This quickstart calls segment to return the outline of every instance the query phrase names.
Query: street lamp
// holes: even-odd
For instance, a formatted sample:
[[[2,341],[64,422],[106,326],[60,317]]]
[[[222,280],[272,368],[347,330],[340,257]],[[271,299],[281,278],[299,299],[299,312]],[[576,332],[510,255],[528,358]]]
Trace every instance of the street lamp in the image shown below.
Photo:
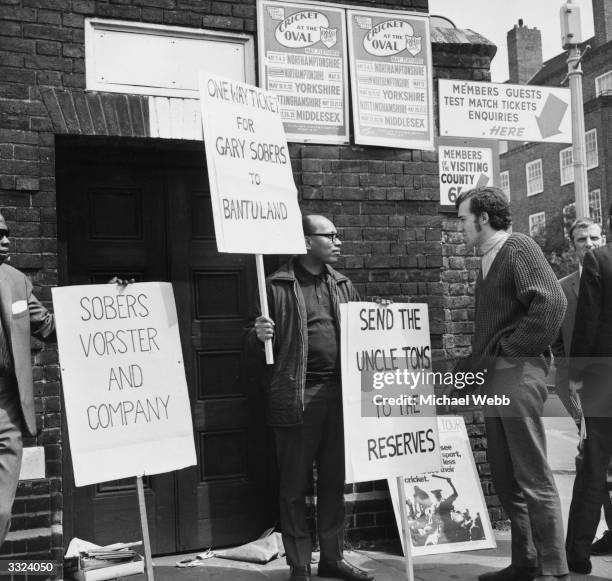
[[[563,48],[569,50],[567,62],[569,83],[571,98],[571,111],[574,179],[576,215],[577,219],[589,216],[588,185],[586,163],[586,155],[585,132],[582,84],[581,52],[578,45],[582,41],[580,12],[580,8],[569,0],[560,9],[562,44]]]

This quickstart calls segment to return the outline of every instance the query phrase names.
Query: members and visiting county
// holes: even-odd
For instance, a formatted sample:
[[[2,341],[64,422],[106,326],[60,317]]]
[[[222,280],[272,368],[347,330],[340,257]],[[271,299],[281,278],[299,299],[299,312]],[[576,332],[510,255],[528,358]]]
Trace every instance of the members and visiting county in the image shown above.
[[[383,396],[382,394],[375,394],[372,399],[374,405],[381,406],[429,406],[433,405],[440,406],[473,406],[494,405],[498,406],[502,405],[506,406],[510,404],[510,398],[506,394],[489,396],[482,394],[467,394],[460,396],[439,395],[431,394],[403,394],[392,397]]]

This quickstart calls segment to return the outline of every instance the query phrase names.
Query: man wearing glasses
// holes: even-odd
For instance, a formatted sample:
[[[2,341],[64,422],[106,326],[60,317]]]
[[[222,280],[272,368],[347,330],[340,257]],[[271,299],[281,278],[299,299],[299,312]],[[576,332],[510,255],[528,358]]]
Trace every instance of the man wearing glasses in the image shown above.
[[[344,446],[340,379],[339,330],[339,304],[360,299],[349,279],[329,266],[338,262],[342,245],[333,222],[321,215],[307,215],[302,218],[307,254],[294,257],[268,278],[267,287],[270,318],[259,315],[247,330],[247,344],[263,353],[263,343],[268,339],[273,340],[275,363],[267,369],[267,419],[274,431],[280,476],[280,523],[287,561],[291,569],[290,581],[310,581],[311,539],[306,516],[306,499],[314,461],[317,467],[317,527],[321,554],[317,576],[357,581],[370,581],[372,576],[343,560],[344,506]]]
[[[54,318],[32,293],[32,284],[24,274],[7,264],[9,260],[9,232],[4,218],[0,213],[0,546],[4,541],[10,525],[11,512],[19,477],[22,455],[22,434],[36,435],[37,429],[34,405],[30,342],[30,335],[45,341],[55,340],[55,327]]]

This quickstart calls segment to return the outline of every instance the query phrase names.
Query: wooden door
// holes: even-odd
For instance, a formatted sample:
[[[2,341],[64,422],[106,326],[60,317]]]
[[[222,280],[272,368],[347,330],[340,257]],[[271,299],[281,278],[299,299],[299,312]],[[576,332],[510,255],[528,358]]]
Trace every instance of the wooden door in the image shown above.
[[[253,256],[217,254],[204,162],[201,151],[174,153],[147,150],[58,147],[58,205],[61,217],[60,240],[65,246],[66,284],[104,283],[114,274],[136,277],[136,281],[167,280],[173,283],[192,410],[198,463],[197,467],[147,478],[145,484],[153,553],[158,554],[230,545],[252,540],[267,526],[272,526],[274,511],[270,509],[269,460],[268,440],[258,394],[246,391],[241,370],[242,328],[246,319],[255,278]],[[68,452],[64,457],[66,537],[78,536],[101,544],[140,538],[135,489],[130,479],[74,489]]]
[[[188,538],[198,538],[201,545],[226,545],[255,539],[270,522],[270,490],[262,399],[257,392],[247,390],[242,364],[242,331],[254,294],[248,290],[256,284],[255,261],[252,255],[218,254],[216,247],[208,182],[201,168],[186,167],[168,172],[169,212],[169,232],[180,232],[181,236],[170,244],[170,275],[175,284],[176,301],[185,307],[179,313],[186,363],[191,375],[187,380],[190,386],[198,464],[197,468],[184,471],[178,489],[179,521],[192,523]],[[182,501],[196,495],[197,512],[195,523],[190,517],[191,503]]]

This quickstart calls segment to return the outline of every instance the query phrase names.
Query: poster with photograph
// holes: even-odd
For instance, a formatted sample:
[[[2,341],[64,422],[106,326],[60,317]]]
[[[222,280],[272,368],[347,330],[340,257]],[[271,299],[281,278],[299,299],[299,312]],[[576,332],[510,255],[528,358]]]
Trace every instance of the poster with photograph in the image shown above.
[[[412,555],[419,556],[480,549],[495,548],[496,544],[464,421],[461,416],[439,416],[437,420],[442,462],[442,469],[424,474],[414,470],[402,476],[405,488],[407,521],[412,543]],[[401,520],[397,479],[389,479],[388,483],[398,528],[401,532]]]
[[[411,13],[407,14],[347,10],[348,26],[348,35],[355,142],[361,144],[413,149],[434,150],[434,138],[431,49],[428,17]]]
[[[349,142],[348,91],[346,47],[346,27],[344,10],[330,5],[309,5],[267,0],[258,1],[258,15],[260,82],[263,88],[275,94],[278,99],[282,121],[289,141],[311,143],[343,144]]]
[[[441,469],[441,459],[437,431],[436,406],[427,396],[433,395],[433,386],[424,375],[432,366],[427,304],[397,303],[385,306],[369,302],[352,302],[340,305],[341,325],[342,387],[345,446],[346,482],[362,482],[402,475],[412,469],[422,472]]]

